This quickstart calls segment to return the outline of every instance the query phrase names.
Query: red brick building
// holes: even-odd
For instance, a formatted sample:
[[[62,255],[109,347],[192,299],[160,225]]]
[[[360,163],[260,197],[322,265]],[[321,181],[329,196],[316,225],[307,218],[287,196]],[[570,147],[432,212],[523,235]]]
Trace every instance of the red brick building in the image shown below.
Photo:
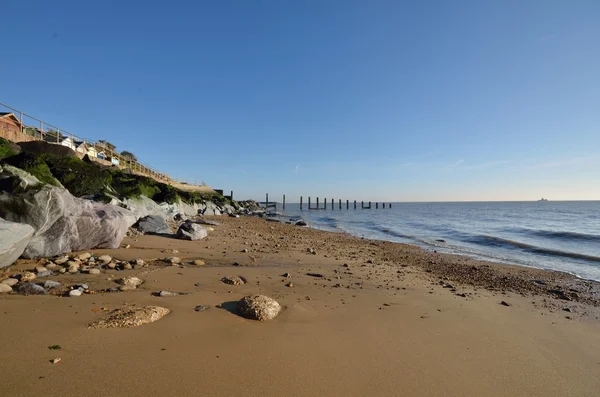
[[[23,127],[19,119],[12,113],[0,112],[0,136],[14,142],[18,142],[31,141],[36,139],[28,134],[23,133]]]

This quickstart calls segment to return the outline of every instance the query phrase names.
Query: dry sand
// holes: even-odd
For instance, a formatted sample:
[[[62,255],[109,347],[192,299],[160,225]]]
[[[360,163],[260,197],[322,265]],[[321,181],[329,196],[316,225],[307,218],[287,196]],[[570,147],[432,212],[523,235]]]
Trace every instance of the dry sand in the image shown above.
[[[146,282],[135,291],[88,294],[78,297],[0,295],[0,396],[198,396],[598,396],[600,392],[600,329],[597,286],[563,274],[478,262],[471,259],[431,253],[405,245],[364,240],[344,235],[267,222],[262,219],[214,217],[220,223],[206,240],[192,242],[154,236],[129,237],[123,242],[132,248],[94,251],[95,255],[108,254],[123,260],[144,259],[150,261],[150,267],[127,271],[103,270],[102,275],[63,275],[51,278],[68,284],[88,283],[93,290],[116,286],[115,279],[134,274]],[[163,306],[172,312],[154,323],[134,328],[88,329],[88,325],[106,316],[108,311],[125,305]],[[256,292],[275,298],[284,308],[280,315],[267,323],[243,319],[232,312],[233,302]],[[226,285],[219,280],[226,276],[243,276],[248,282],[244,285]],[[175,255],[183,259],[183,266],[171,266],[156,260]],[[157,298],[151,294],[163,289],[191,294]],[[9,272],[31,269],[36,261],[22,261]],[[187,259],[204,259],[206,266],[188,265]],[[196,305],[207,305],[211,308],[202,312],[193,311]],[[54,344],[62,346],[60,350],[48,350]],[[312,277],[306,273],[320,273],[324,277]],[[53,358],[62,358],[58,364],[49,363]],[[558,288],[565,293],[549,292]],[[280,276],[288,271],[290,278]]]

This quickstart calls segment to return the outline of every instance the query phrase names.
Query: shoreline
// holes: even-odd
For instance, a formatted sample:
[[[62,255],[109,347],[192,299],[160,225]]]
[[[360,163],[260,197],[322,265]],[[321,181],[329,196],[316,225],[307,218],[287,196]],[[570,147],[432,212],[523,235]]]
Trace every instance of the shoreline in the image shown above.
[[[48,296],[0,295],[4,360],[0,360],[0,383],[5,394],[22,396],[90,395],[141,396],[167,393],[189,397],[201,393],[216,396],[246,395],[251,396],[393,396],[401,394],[417,396],[542,396],[573,393],[582,396],[594,396],[600,386],[600,370],[597,359],[600,348],[600,313],[597,283],[588,286],[584,281],[556,272],[483,262],[460,256],[427,252],[419,247],[270,222],[254,217],[207,216],[218,223],[204,240],[188,241],[153,235],[129,236],[122,243],[130,249],[93,250],[94,256],[109,255],[124,261],[145,260],[146,265],[128,270],[102,269],[100,274],[65,274],[48,277],[67,286],[87,283],[91,292],[78,297],[65,297],[61,289]],[[89,330],[88,326],[117,308],[157,305],[172,311],[155,323],[133,328]],[[277,300],[284,309],[275,319],[265,322],[243,319],[228,308],[243,297],[259,292]],[[133,291],[104,292],[117,285],[116,279],[137,276],[145,282]],[[30,270],[44,260],[20,260],[8,273]],[[222,277],[242,276],[248,283],[241,285],[224,284]],[[184,295],[157,297],[157,291],[176,291]],[[558,286],[569,301],[549,292]],[[182,261],[172,266],[163,259],[176,256]],[[197,313],[195,306],[204,305],[209,309]],[[48,350],[53,345],[61,345],[61,350]],[[203,265],[192,264],[192,260],[203,260]],[[61,357],[58,364],[48,362]]]

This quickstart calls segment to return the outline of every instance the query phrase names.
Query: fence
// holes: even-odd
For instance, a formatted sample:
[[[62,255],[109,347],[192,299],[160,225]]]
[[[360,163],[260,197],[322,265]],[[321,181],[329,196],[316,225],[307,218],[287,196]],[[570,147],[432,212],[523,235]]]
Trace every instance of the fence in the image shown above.
[[[135,159],[125,156],[114,150],[114,146],[104,141],[95,141],[79,137],[72,133],[4,104],[0,102],[0,108],[5,108],[13,115],[10,119],[6,118],[0,124],[0,136],[15,142],[43,141],[68,147],[74,150],[81,159],[86,155],[93,161],[108,166],[116,166],[135,174],[149,177],[168,184],[179,183],[167,175]],[[207,186],[203,181],[201,186]]]

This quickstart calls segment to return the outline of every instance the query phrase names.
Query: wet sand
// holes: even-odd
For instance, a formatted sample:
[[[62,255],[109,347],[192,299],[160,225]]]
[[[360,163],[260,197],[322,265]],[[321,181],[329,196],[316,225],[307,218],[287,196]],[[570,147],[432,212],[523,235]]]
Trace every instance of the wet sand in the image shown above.
[[[105,270],[99,275],[78,274],[49,277],[67,285],[85,283],[98,293],[77,297],[0,295],[0,307],[2,354],[0,361],[0,394],[19,396],[47,395],[128,396],[164,395],[255,396],[555,396],[597,396],[600,389],[600,329],[597,285],[559,273],[482,262],[463,257],[437,254],[412,246],[360,239],[346,235],[268,222],[261,219],[213,217],[219,223],[205,240],[191,242],[156,236],[128,237],[123,243],[131,248],[93,251],[95,255],[107,254],[122,260],[146,259],[149,266],[127,271]],[[156,322],[135,328],[89,330],[88,325],[124,304],[164,306],[173,312]],[[252,293],[262,293],[276,299],[285,309],[271,322],[248,321],[233,313],[232,303]],[[100,290],[118,285],[113,280],[133,274],[146,281],[135,291],[108,293]],[[249,282],[235,287],[219,281],[223,276],[242,276]],[[34,268],[36,261],[20,261],[9,273]],[[156,297],[151,294],[161,290],[191,293],[187,295]],[[170,266],[160,259],[170,256],[181,257],[183,266]],[[191,259],[204,259],[205,266],[188,264]],[[207,305],[211,308],[202,312],[193,311],[196,305]],[[62,346],[60,350],[48,350],[54,344]],[[61,357],[58,364],[48,362]],[[324,277],[306,275],[315,272]]]

